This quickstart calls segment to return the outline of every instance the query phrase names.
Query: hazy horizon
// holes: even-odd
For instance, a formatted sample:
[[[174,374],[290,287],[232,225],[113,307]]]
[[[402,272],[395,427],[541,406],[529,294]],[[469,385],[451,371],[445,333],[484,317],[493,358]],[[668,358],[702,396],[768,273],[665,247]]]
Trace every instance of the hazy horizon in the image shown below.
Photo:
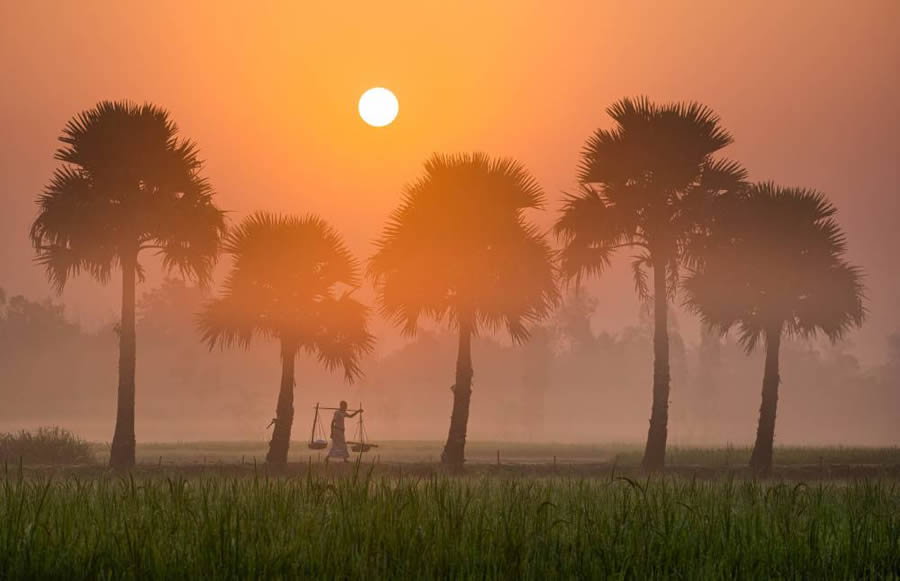
[[[648,317],[612,336],[595,327],[587,331],[578,312],[563,308],[534,331],[532,341],[513,347],[508,339],[481,337],[472,344],[475,375],[468,437],[473,441],[641,444],[646,431],[651,379],[651,329]],[[201,292],[176,280],[141,301],[138,320],[137,406],[136,425],[139,442],[243,440],[264,443],[276,398],[280,367],[277,342],[256,340],[249,350],[207,350],[193,324],[192,314],[200,309]],[[111,325],[91,332],[55,327],[49,321],[15,337],[6,336],[0,323],[0,363],[6,380],[0,384],[0,432],[60,424],[94,441],[109,442],[115,417],[117,337]],[[329,373],[304,353],[297,358],[293,439],[298,443],[308,439],[316,401],[331,407],[343,399],[364,405],[369,435],[375,440],[440,440],[446,436],[457,341],[449,329],[432,326],[414,339],[364,358],[362,380],[348,386],[340,372]],[[778,445],[898,445],[900,428],[895,419],[900,403],[900,339],[888,365],[865,366],[842,347],[819,339],[787,341],[783,349]],[[697,344],[684,337],[678,317],[671,322],[672,389],[670,431],[671,445],[749,446],[755,433],[764,355],[759,350],[748,357],[733,338]]]

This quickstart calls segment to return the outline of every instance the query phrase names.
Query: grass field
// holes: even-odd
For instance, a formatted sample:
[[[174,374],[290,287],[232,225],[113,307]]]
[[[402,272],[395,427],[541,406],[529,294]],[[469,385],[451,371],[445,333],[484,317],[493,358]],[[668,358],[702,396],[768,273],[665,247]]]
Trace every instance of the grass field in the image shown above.
[[[95,464],[77,467],[24,466],[6,462],[0,482],[0,579],[150,579],[271,578],[428,579],[434,578],[793,579],[900,579],[900,451],[895,448],[783,448],[776,451],[776,478],[757,482],[741,471],[750,453],[745,449],[672,448],[669,457],[671,468],[665,475],[647,476],[639,472],[640,447],[472,442],[466,475],[448,475],[436,464],[441,444],[426,442],[391,442],[352,463],[326,465],[301,444],[295,444],[289,469],[275,472],[262,465],[265,444],[241,443],[144,444],[139,447],[139,466],[129,474],[115,474],[104,468],[101,447]]]
[[[253,578],[494,578],[885,579],[900,578],[900,485],[894,480],[820,482],[812,485],[728,479],[709,481],[680,478],[454,477],[380,477],[361,464],[335,467],[328,476],[308,472],[304,477],[230,476],[99,476],[91,479],[26,477],[16,470],[7,471],[0,489],[0,577],[55,579],[133,578],[164,579]]]

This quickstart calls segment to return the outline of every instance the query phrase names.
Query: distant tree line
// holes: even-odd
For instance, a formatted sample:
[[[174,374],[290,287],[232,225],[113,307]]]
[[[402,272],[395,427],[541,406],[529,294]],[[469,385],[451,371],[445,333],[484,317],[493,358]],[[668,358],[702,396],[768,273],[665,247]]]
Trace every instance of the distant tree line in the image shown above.
[[[341,368],[349,382],[363,375],[361,361],[373,348],[368,309],[352,296],[365,275],[375,289],[378,312],[411,336],[424,318],[448,323],[458,340],[452,412],[442,461],[455,469],[463,465],[474,373],[472,339],[502,329],[517,343],[548,340],[537,327],[555,312],[567,287],[577,286],[584,277],[602,275],[616,251],[630,252],[637,295],[652,306],[652,404],[643,465],[648,471],[664,468],[668,434],[671,373],[670,302],[679,300],[697,314],[713,334],[735,330],[746,351],[765,345],[762,401],[751,468],[763,475],[771,470],[783,338],[823,336],[834,342],[862,323],[865,314],[862,273],[844,258],[846,244],[832,205],[819,192],[748,182],[744,168],[718,155],[733,140],[713,111],[697,103],[656,104],[645,98],[626,98],[607,108],[614,126],[596,131],[585,143],[577,173],[580,190],[566,197],[554,231],[562,247],[556,250],[525,212],[546,209],[545,193],[530,172],[518,161],[481,154],[435,155],[425,162],[423,175],[406,187],[363,271],[336,231],[320,218],[254,214],[230,228],[202,171],[197,144],[181,137],[165,109],[126,102],[104,102],[74,117],[63,130],[56,158],[62,163],[37,201],[40,210],[30,232],[37,259],[58,291],[74,276],[84,271],[105,285],[116,271],[122,278],[122,314],[119,326],[118,405],[110,459],[112,467],[131,467],[135,459],[136,284],[143,279],[142,255],[160,254],[164,266],[206,287],[220,253],[231,255],[233,265],[217,298],[203,305],[195,320],[208,347],[249,346],[255,334],[279,340],[282,374],[268,462],[286,463],[293,418],[294,365],[299,351],[311,354],[329,369]],[[538,381],[543,371],[531,368],[527,376]]]

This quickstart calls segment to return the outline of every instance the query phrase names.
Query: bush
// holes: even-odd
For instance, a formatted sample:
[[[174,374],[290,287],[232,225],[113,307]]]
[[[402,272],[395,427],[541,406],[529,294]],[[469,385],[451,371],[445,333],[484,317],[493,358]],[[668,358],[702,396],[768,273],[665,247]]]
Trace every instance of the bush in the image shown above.
[[[42,427],[33,432],[22,430],[17,433],[8,433],[0,434],[0,462],[34,464],[66,465],[95,463],[96,459],[89,443],[68,430],[54,426],[52,427]]]

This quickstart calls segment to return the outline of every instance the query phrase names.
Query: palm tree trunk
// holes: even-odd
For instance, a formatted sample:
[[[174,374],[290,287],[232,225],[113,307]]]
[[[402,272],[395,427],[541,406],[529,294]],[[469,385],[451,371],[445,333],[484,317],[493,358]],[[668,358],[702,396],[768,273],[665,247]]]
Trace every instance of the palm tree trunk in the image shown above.
[[[779,385],[780,381],[779,366],[779,358],[781,335],[781,324],[766,331],[766,354],[760,411],[756,440],[751,457],[750,466],[754,473],[765,476],[771,473],[773,462],[773,450]]]
[[[465,459],[465,446],[472,388],[471,390],[473,373],[471,357],[471,347],[472,325],[471,320],[461,320],[459,327],[459,343],[455,385],[451,388],[453,393],[453,406],[448,437],[441,458],[442,463],[455,468],[461,468]]]
[[[136,280],[136,257],[122,259],[122,293],[121,316],[119,332],[119,370],[116,425],[110,452],[110,466],[114,468],[129,468],[135,464],[135,384],[136,362],[135,306]]]
[[[654,335],[653,339],[654,355],[653,389],[652,408],[646,445],[642,465],[645,470],[658,470],[663,468],[665,464],[669,396],[670,386],[669,351],[669,341],[667,325],[668,297],[667,290],[666,261],[657,259],[654,263]]]
[[[293,404],[295,379],[294,377],[296,348],[293,344],[282,339],[281,345],[282,373],[281,382],[277,405],[273,431],[268,452],[266,458],[266,462],[271,464],[282,465],[286,464],[291,435],[294,412]]]

